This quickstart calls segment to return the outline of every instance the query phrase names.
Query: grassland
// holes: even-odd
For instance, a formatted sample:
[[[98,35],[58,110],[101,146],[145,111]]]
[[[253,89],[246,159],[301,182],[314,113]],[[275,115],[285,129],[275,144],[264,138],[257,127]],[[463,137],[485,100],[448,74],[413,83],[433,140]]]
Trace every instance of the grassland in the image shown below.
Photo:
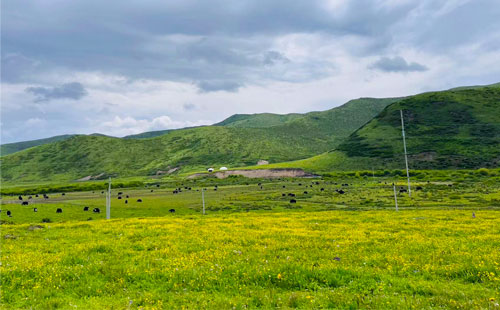
[[[500,220],[496,211],[487,210],[477,211],[475,220],[467,210],[406,210],[401,212],[389,211],[344,212],[340,211],[320,212],[259,213],[155,218],[28,225],[7,225],[2,228],[2,302],[5,309],[31,308],[36,309],[154,309],[177,308],[243,309],[250,308],[312,308],[431,309],[436,308],[495,309],[499,297],[500,273],[499,246]]]
[[[104,220],[104,194],[99,190],[48,194],[50,199],[22,196],[30,205],[22,206],[17,196],[3,195],[1,203],[2,307],[6,309],[103,309],[209,308],[213,309],[280,308],[461,309],[497,309],[500,296],[500,171],[482,169],[465,171],[415,171],[412,176],[414,190],[411,198],[398,190],[406,184],[402,171],[363,171],[325,174],[322,178],[298,179],[251,180],[243,178],[184,180],[162,179],[140,187],[112,189],[112,220]],[[399,211],[395,212],[392,182],[397,183]],[[206,215],[202,216],[201,191],[205,187]],[[84,212],[83,206],[101,207],[102,213]],[[180,187],[183,191],[173,195],[173,190]],[[6,217],[6,210],[12,211],[12,217]],[[60,207],[64,213],[55,213]]]

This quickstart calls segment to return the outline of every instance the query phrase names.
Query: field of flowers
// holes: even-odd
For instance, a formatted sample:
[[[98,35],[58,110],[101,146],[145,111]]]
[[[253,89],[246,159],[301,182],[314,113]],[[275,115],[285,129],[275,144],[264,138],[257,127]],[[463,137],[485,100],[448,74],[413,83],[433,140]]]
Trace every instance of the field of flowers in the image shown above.
[[[500,211],[483,209],[475,212],[475,219],[470,210],[406,209],[408,210],[344,211],[214,213],[204,216],[198,214],[177,216],[30,224],[26,223],[1,225],[1,303],[3,309],[182,309],[214,308],[223,309],[269,308],[414,309],[499,309],[500,289]]]

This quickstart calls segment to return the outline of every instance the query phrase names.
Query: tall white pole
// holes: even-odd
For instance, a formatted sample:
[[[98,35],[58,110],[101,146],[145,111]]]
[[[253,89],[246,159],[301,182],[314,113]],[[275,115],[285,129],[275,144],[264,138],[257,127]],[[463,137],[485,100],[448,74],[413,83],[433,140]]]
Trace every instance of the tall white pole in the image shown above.
[[[395,183],[393,183],[394,196],[395,200],[395,206],[397,212],[398,210],[397,195]]]
[[[400,111],[402,128],[402,134],[404,146],[404,153],[405,157],[406,169],[408,184],[408,189],[409,197],[411,197],[411,189],[409,172],[408,163],[407,152],[405,139],[404,122],[403,117],[403,113],[401,109]]]
[[[111,176],[109,179],[108,188],[107,197],[106,214],[106,219],[110,220],[110,216],[111,198]]]
[[[202,210],[204,216],[205,214],[205,207],[204,192],[204,187],[202,190],[202,198],[203,212]]]

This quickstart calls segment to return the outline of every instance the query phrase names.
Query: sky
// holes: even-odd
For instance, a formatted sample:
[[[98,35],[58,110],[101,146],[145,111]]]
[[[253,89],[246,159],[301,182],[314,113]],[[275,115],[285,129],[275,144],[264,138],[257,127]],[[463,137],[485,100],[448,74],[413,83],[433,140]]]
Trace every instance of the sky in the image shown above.
[[[330,109],[358,97],[394,97],[467,85],[500,83],[500,4],[498,0],[224,0],[201,1],[108,0],[1,0],[1,144],[75,133],[85,134],[100,133],[119,137],[147,131],[211,124],[237,113],[291,113]]]

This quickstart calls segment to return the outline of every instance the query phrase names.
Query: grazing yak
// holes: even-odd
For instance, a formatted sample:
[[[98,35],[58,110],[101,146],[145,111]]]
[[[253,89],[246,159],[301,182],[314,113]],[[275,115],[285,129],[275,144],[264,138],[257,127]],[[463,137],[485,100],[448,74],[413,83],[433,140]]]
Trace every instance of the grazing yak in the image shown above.
[[[121,200],[123,198],[120,196],[118,196],[117,199]]]
[[[57,208],[56,213],[62,213],[62,209],[61,208]]]
[[[22,205],[28,205],[28,201],[24,201],[23,200]]]
[[[175,209],[170,209],[169,212],[171,213],[175,213]]]
[[[10,210],[7,210],[6,215],[7,213],[7,216],[11,217],[12,215]]]
[[[291,203],[296,203],[296,200],[295,199],[291,199],[290,202]]]
[[[22,196],[19,196],[18,199],[22,201],[23,200]]]
[[[38,212],[38,210],[39,209],[35,208],[34,207],[33,212]]]
[[[137,202],[142,202],[142,199],[137,199]]]
[[[89,207],[87,206],[85,206],[83,210],[84,211],[89,211]]]
[[[125,200],[125,204],[128,204],[128,200]]]
[[[308,192],[306,191],[302,192],[305,194],[308,194]]]
[[[93,211],[95,213],[100,213],[100,209],[98,208],[94,208]]]

